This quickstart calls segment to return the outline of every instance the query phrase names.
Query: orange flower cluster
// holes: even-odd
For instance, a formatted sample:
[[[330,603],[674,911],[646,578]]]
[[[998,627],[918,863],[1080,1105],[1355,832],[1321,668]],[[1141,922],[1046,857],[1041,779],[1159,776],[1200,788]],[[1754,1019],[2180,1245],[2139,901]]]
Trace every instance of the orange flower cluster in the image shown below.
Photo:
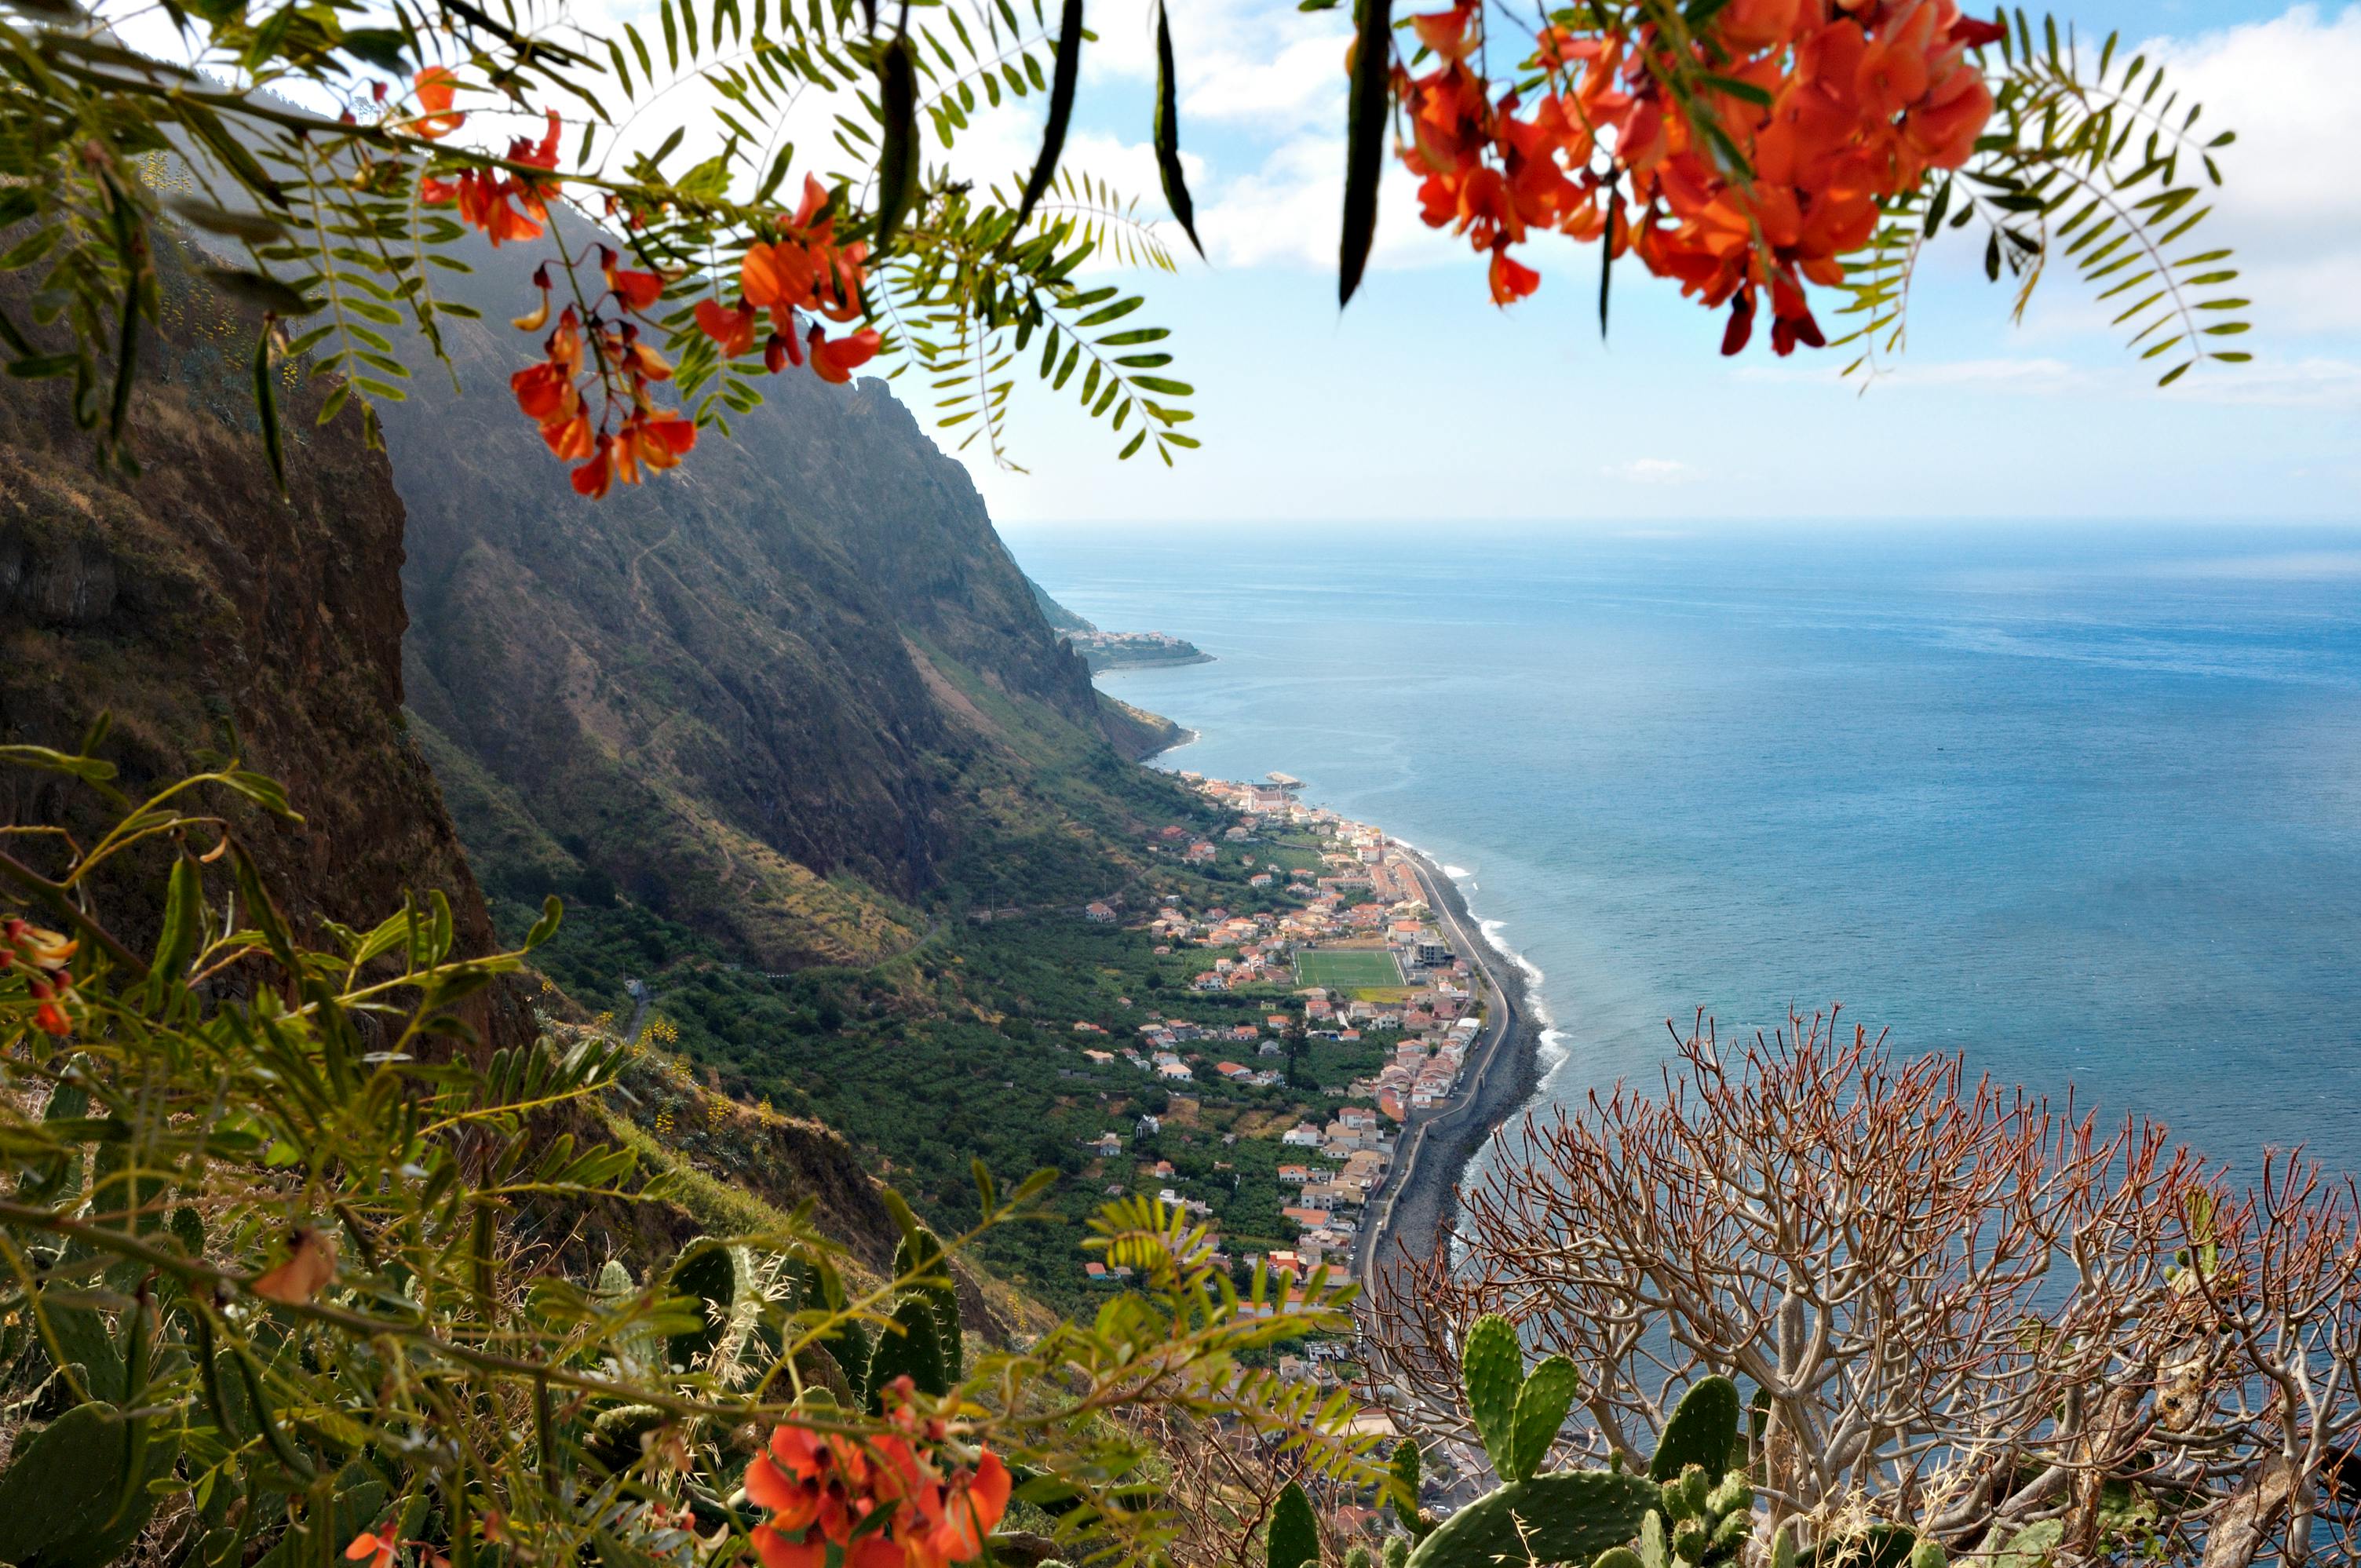
[[[68,966],[78,949],[79,943],[56,931],[35,926],[16,916],[0,918],[0,971],[21,966],[27,973],[27,993],[37,1004],[34,1025],[54,1037],[71,1034],[72,1024],[62,1004],[71,998],[74,981]]]
[[[420,183],[420,200],[428,206],[455,204],[464,223],[484,234],[495,247],[509,240],[528,241],[540,237],[548,220],[547,202],[556,184],[504,170],[469,168],[447,180],[428,175]],[[549,109],[544,137],[537,144],[527,137],[513,138],[505,155],[506,162],[553,170],[557,165],[561,120],[555,109]],[[456,85],[443,67],[431,67],[420,71],[415,84],[423,107],[448,111]],[[408,128],[431,139],[445,134],[464,120],[464,114],[433,114],[411,122]]]
[[[566,307],[544,344],[544,359],[511,376],[511,391],[555,455],[578,465],[569,477],[575,491],[594,499],[604,498],[615,483],[636,485],[643,470],[659,472],[674,467],[695,444],[697,429],[692,421],[653,404],[647,389],[672,378],[672,367],[641,339],[640,326],[629,317],[653,306],[663,293],[663,280],[653,273],[621,269],[616,252],[600,245],[598,257],[607,289],[594,302],[587,322],[573,304]],[[548,324],[553,283],[546,262],[533,275],[543,299],[539,309],[511,323],[527,332]],[[594,423],[584,390],[586,375],[606,399],[601,418]],[[608,429],[619,407],[625,411],[615,429]]]
[[[798,310],[842,323],[859,318],[866,243],[836,244],[829,192],[807,174],[802,201],[795,215],[779,219],[779,239],[750,244],[741,266],[741,300],[732,307],[713,300],[699,301],[694,314],[699,327],[730,358],[751,353],[760,314],[767,313],[771,327],[763,350],[765,367],[773,373],[808,359],[821,379],[840,385],[877,353],[882,338],[873,328],[831,340],[815,321],[800,343],[793,313]]]
[[[950,1459],[944,1422],[918,1420],[910,1407],[911,1381],[905,1376],[889,1388],[895,1431],[859,1439],[782,1424],[746,1473],[746,1496],[771,1517],[752,1532],[763,1568],[824,1568],[830,1545],[842,1549],[843,1568],[944,1568],[975,1560],[1006,1508],[1013,1481],[1004,1464],[988,1449],[979,1449],[973,1464]]]
[[[1749,341],[1761,294],[1770,295],[1775,351],[1824,344],[1804,286],[1841,282],[1844,255],[1869,241],[1883,201],[1966,161],[1993,107],[1990,89],[1968,51],[2000,38],[1998,25],[1963,18],[1954,0],[1728,0],[1686,44],[1650,26],[1587,33],[1547,28],[1527,67],[1546,78],[1529,110],[1513,91],[1496,102],[1472,60],[1480,49],[1482,0],[1460,0],[1448,10],[1413,17],[1414,31],[1437,61],[1423,76],[1397,66],[1394,89],[1413,130],[1400,156],[1420,176],[1423,221],[1466,234],[1477,250],[1489,252],[1492,299],[1504,305],[1534,292],[1540,277],[1508,253],[1534,228],[1611,242],[1710,307],[1730,306],[1722,351],[1734,355]],[[1752,177],[1739,174],[1697,116],[1718,126],[1744,158]],[[1689,86],[1695,113],[1684,113],[1666,82]]]

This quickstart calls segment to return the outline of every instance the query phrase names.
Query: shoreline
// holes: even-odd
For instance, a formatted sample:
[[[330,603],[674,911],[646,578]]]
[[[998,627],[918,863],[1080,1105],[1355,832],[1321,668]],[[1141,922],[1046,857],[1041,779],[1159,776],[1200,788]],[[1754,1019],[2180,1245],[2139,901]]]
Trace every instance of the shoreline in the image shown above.
[[[1538,1017],[1525,964],[1492,938],[1471,910],[1456,883],[1429,854],[1399,839],[1391,839],[1416,867],[1432,905],[1466,947],[1466,955],[1495,992],[1503,1017],[1488,1029],[1481,1055],[1467,1064],[1460,1091],[1449,1103],[1403,1129],[1388,1180],[1371,1196],[1369,1211],[1375,1214],[1359,1248],[1356,1274],[1366,1289],[1378,1267],[1409,1257],[1427,1258],[1457,1212],[1459,1192],[1470,1163],[1500,1128],[1530,1103],[1539,1084],[1542,1036],[1550,1025]]]
[[[1376,1266],[1409,1256],[1426,1259],[1455,1215],[1461,1186],[1477,1154],[1521,1111],[1530,1108],[1540,1083],[1542,1049],[1554,1025],[1540,1013],[1532,985],[1538,973],[1524,958],[1496,941],[1448,872],[1423,850],[1388,832],[1387,840],[1404,853],[1416,871],[1430,905],[1497,996],[1504,1018],[1488,1028],[1477,1054],[1466,1064],[1458,1091],[1444,1105],[1405,1125],[1397,1135],[1397,1155],[1384,1179],[1368,1196],[1363,1234],[1353,1254],[1354,1276],[1366,1291]],[[1201,740],[1202,732],[1182,726],[1180,740],[1139,760],[1146,766]]]

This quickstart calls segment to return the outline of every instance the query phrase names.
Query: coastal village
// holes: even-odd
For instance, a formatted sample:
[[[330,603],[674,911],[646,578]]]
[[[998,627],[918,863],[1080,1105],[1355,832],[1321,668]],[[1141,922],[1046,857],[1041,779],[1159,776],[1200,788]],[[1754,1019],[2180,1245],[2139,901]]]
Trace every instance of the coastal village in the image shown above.
[[[1093,902],[1081,918],[1146,932],[1159,959],[1181,959],[1191,1004],[1141,1009],[1128,1029],[1083,1019],[1071,1025],[1085,1060],[1162,1091],[1162,1110],[1109,1127],[1090,1146],[1106,1192],[1148,1191],[1197,1217],[1222,1249],[1226,1195],[1242,1190],[1241,1168],[1268,1161],[1280,1190],[1281,1245],[1262,1245],[1218,1254],[1240,1276],[1260,1265],[1303,1278],[1316,1269],[1350,1270],[1366,1244],[1405,1127],[1452,1101],[1484,1028],[1480,975],[1439,927],[1411,852],[1374,827],[1301,801],[1299,782],[1279,773],[1260,784],[1237,784],[1183,772],[1180,776],[1228,815],[1228,825],[1208,832],[1168,825],[1150,832],[1151,852],[1218,879],[1195,884],[1242,896],[1216,904],[1163,892],[1145,909]],[[1230,1109],[1217,1159],[1194,1181],[1157,1151],[1177,1129],[1207,1127]],[[1344,1345],[1312,1343],[1279,1362],[1281,1376],[1330,1384],[1345,1376]],[[1338,1081],[1306,1080],[1301,1064],[1311,1056],[1353,1069]],[[1124,1270],[1089,1263],[1091,1283],[1119,1287]]]

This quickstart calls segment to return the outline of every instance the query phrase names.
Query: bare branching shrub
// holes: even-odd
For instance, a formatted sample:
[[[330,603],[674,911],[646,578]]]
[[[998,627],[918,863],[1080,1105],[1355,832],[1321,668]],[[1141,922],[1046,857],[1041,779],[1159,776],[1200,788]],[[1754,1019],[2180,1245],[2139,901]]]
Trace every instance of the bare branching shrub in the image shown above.
[[[1956,1550],[2021,1545],[2082,1555],[2139,1549],[2224,1568],[2347,1550],[2340,1510],[2361,1392],[2361,1251],[2355,1193],[2292,1154],[2268,1157],[2256,1185],[2240,1187],[2147,1121],[2114,1123],[1965,1074],[1959,1056],[1905,1058],[1831,1012],[1730,1047],[1701,1016],[1652,1095],[1621,1085],[1503,1137],[1487,1173],[1465,1196],[1453,1245],[1385,1268],[1366,1313],[1370,1358],[1385,1398],[1415,1425],[1447,1433],[1471,1430],[1455,1391],[1460,1332],[1486,1311],[1510,1316],[1533,1351],[1570,1355],[1585,1379],[1565,1450],[1643,1462],[1679,1390],[1708,1372],[1734,1376],[1751,1398],[1750,1457],[1764,1507],[1757,1539],[1787,1519],[1821,1537],[1886,1520],[1933,1531]]]

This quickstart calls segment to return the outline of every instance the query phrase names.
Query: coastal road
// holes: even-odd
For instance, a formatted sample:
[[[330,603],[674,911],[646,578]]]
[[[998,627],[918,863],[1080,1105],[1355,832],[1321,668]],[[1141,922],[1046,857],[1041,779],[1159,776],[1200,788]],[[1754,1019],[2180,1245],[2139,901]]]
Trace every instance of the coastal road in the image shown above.
[[[1407,1201],[1440,1220],[1444,1195],[1429,1189],[1455,1178],[1450,1153],[1478,1131],[1473,1124],[1493,1096],[1488,1092],[1496,1072],[1514,1072],[1501,1061],[1513,1061],[1523,1022],[1512,991],[1496,971],[1498,958],[1477,930],[1471,929],[1442,895],[1444,873],[1422,855],[1410,857],[1429,906],[1457,954],[1466,957],[1481,981],[1479,992],[1487,1002],[1485,1025],[1466,1060],[1459,1085],[1448,1105],[1412,1114],[1397,1139],[1397,1157],[1367,1211],[1354,1275],[1366,1294],[1373,1283],[1378,1261],[1389,1254]]]

